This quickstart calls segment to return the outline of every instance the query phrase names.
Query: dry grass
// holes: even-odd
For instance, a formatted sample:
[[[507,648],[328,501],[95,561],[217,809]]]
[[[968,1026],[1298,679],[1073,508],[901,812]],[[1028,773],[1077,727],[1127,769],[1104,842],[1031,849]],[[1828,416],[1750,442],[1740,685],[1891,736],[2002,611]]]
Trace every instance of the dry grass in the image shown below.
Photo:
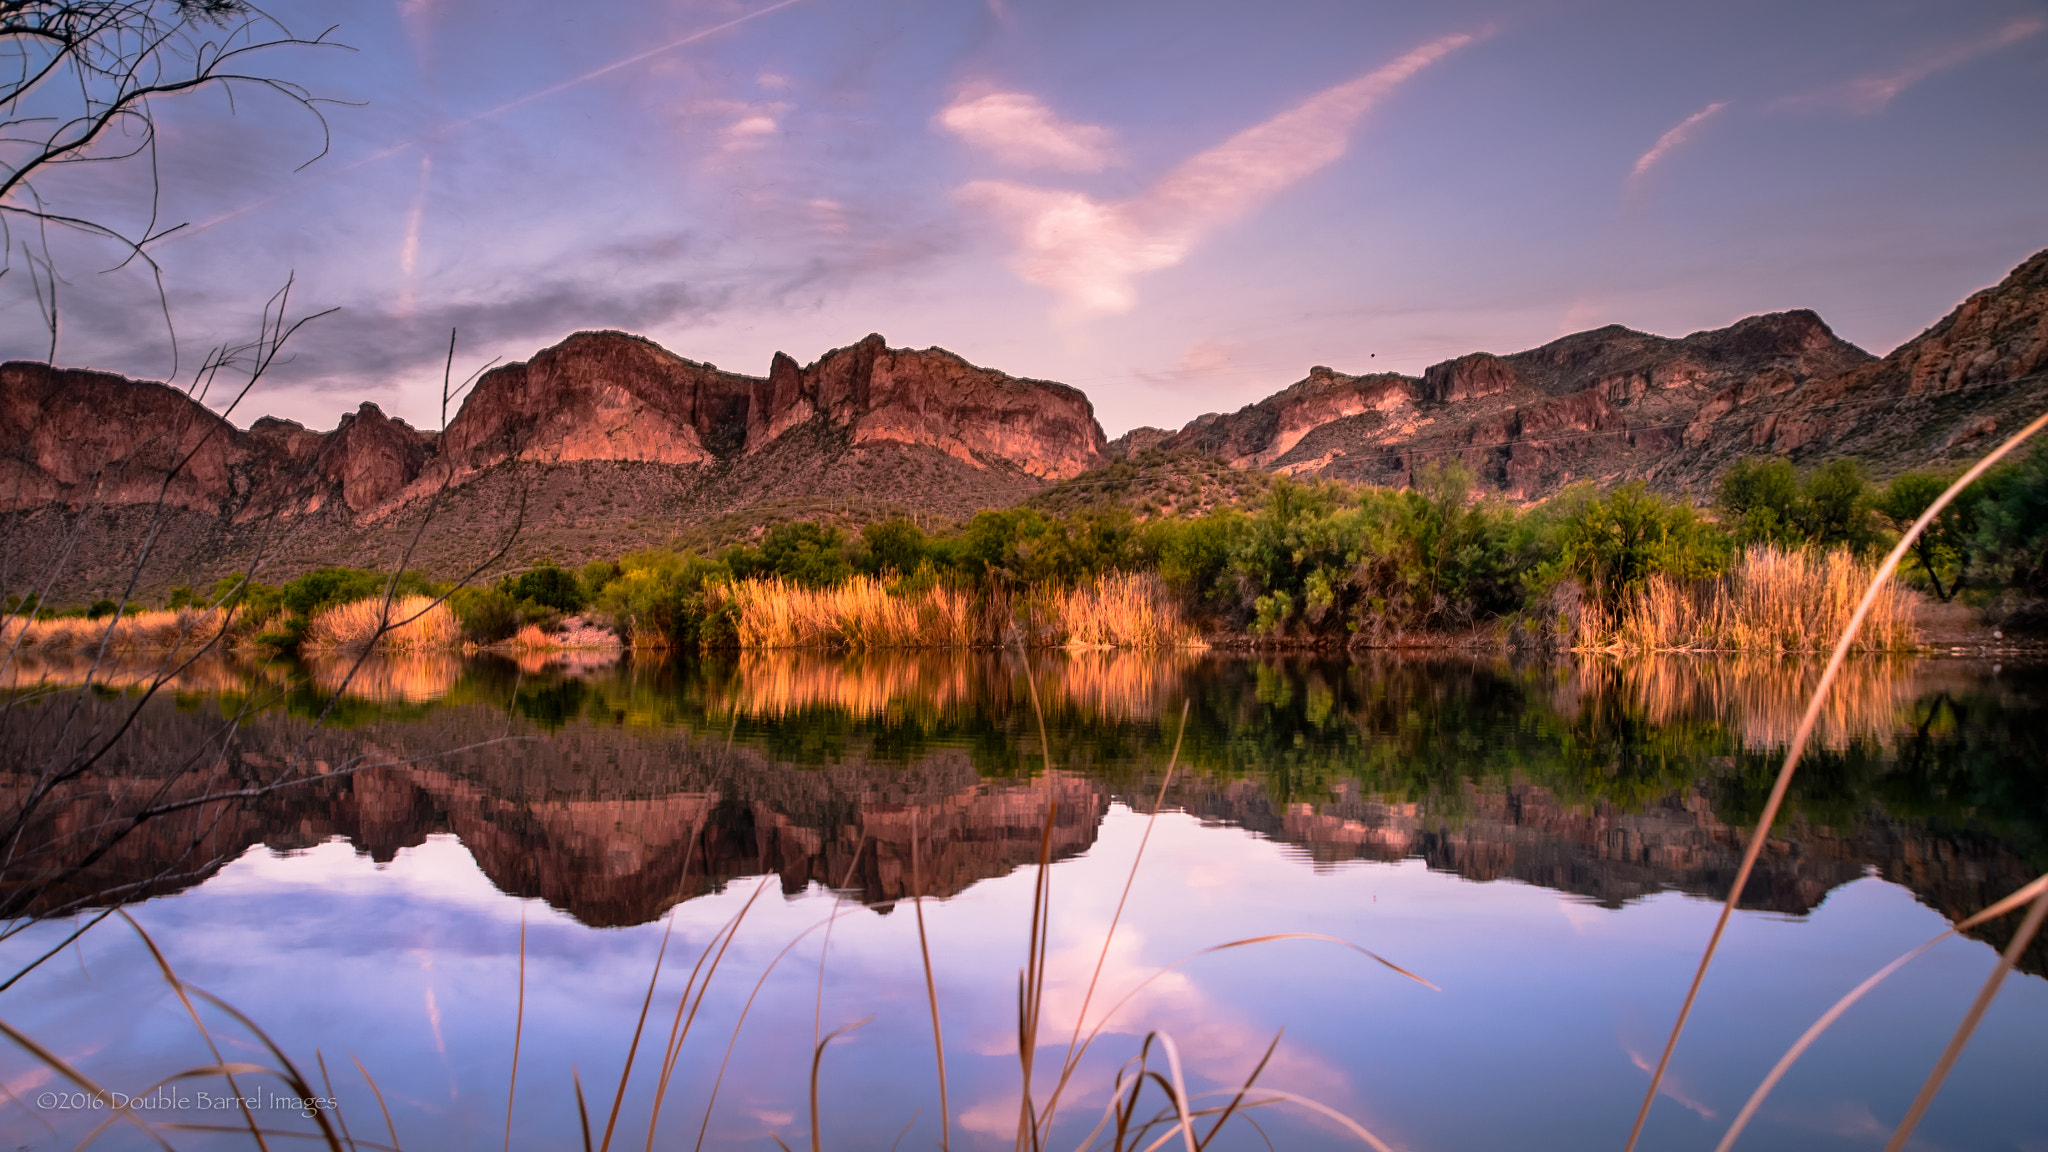
[[[1181,647],[1195,642],[1196,636],[1155,573],[1104,575],[1092,583],[1061,594],[1056,611],[1056,623],[1064,632],[1067,647],[1105,647],[1147,649]]]
[[[534,624],[528,624],[521,627],[508,643],[515,650],[546,651],[559,649],[561,645],[556,637]]]
[[[461,634],[459,623],[446,605],[422,596],[405,596],[391,603],[388,610],[380,597],[327,608],[313,617],[300,648],[309,651],[359,651],[373,644],[381,651],[412,651],[460,648]]]
[[[1768,547],[1749,548],[1724,578],[1690,583],[1657,575],[1610,612],[1588,604],[1583,632],[1595,648],[1630,651],[1757,652],[1807,652],[1828,650],[1843,632],[1876,568],[1844,552],[1784,551]],[[1860,652],[1895,651],[1913,647],[1918,639],[1911,623],[1913,593],[1889,578],[1852,649]]]
[[[175,610],[158,610],[102,619],[66,618],[29,621],[16,616],[0,624],[0,645],[13,646],[50,652],[98,650],[104,640],[110,652],[191,652],[219,639],[224,626],[229,632],[229,639],[240,639],[242,618],[231,620],[220,610],[183,608]]]
[[[724,590],[741,648],[841,648],[859,650],[902,648],[958,648],[1003,644],[1012,626],[1007,597],[984,602],[966,591],[939,586],[899,595],[877,578],[857,576],[831,588],[810,589],[777,578],[736,582]],[[1159,648],[1190,645],[1197,638],[1156,576],[1149,574],[1110,574],[1072,590],[1043,589],[1024,597],[1018,606],[1027,619],[1024,633],[1036,643],[1080,647]]]
[[[832,588],[810,589],[779,579],[739,581],[724,590],[734,614],[738,642],[742,648],[785,648],[830,647],[855,649],[971,646],[980,639],[974,602],[968,593],[939,586],[903,596],[892,595],[880,579],[858,575]]]

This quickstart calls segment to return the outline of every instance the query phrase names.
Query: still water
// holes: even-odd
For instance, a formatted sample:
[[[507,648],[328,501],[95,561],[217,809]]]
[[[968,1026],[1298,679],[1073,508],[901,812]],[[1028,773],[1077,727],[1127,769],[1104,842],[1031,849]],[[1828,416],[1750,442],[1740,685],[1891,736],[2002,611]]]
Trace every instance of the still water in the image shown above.
[[[86,887],[141,886],[129,910],[182,979],[242,1011],[334,1098],[357,1140],[422,1149],[501,1148],[518,1148],[580,1147],[577,1083],[600,1138],[617,1107],[612,1147],[647,1147],[667,1042],[693,968],[716,969],[675,1058],[651,1143],[660,1147],[807,1147],[816,1040],[845,1026],[818,1064],[819,1128],[826,1148],[1015,1147],[1020,1101],[1018,994],[1043,849],[1051,910],[1034,1088],[1042,1109],[1086,1001],[1090,1026],[1121,1001],[1063,1093],[1046,1147],[1081,1147],[1148,1032],[1170,1035],[1192,1092],[1234,1089],[1280,1036],[1258,1083],[1317,1099],[1401,1150],[1619,1148],[1815,669],[1770,661],[1262,660],[1076,653],[863,658],[782,655],[667,663],[418,659],[367,663],[329,710],[342,668],[209,663],[142,708],[137,741],[66,815],[70,828],[139,789],[191,796],[307,752],[327,777],[247,801],[190,808],[142,825],[83,874]],[[1644,1148],[1709,1150],[1787,1044],[1863,977],[2048,869],[2048,672],[1925,661],[1851,667],[1732,927],[1650,1121]],[[149,1098],[175,1147],[248,1147],[219,1077],[150,1084],[216,1060],[135,929],[109,918],[0,995],[0,1018],[111,1090]],[[1877,1149],[1913,1096],[2017,917],[1938,946],[1863,1001],[1797,1066],[1737,1146],[1754,1149]],[[2037,942],[1996,1003],[1914,1143],[1930,1149],[2048,1149],[2048,950]],[[14,1047],[0,1052],[0,1148],[70,1148],[107,1116],[60,1108],[62,1078]],[[1212,1147],[1360,1148],[1341,1127],[1299,1107],[1272,1105],[1229,1127]],[[98,913],[36,919],[0,947],[9,974]],[[247,1027],[202,1004],[221,1061],[276,1062]],[[265,1124],[309,1133],[279,1079],[243,1074]],[[1427,979],[1433,989],[1327,940],[1286,939],[1195,955],[1233,940],[1291,932],[1347,940]],[[88,703],[104,719],[136,707],[118,676]],[[919,917],[946,1051],[943,1113]],[[76,674],[63,664],[18,667],[10,691]],[[99,1146],[151,1146],[118,1123]],[[644,1003],[647,1025],[619,1095]]]

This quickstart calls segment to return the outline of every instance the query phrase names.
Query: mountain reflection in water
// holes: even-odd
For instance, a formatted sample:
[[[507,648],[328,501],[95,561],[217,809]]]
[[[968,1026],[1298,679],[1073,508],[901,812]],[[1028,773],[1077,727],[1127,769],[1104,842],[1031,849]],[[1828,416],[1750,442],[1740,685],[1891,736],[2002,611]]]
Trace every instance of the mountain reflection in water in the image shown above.
[[[690,661],[548,663],[442,657],[370,659],[317,732],[311,729],[348,667],[219,661],[194,665],[144,708],[133,740],[29,838],[47,847],[37,867],[84,849],[77,828],[107,826],[127,796],[201,797],[235,771],[262,772],[310,744],[316,771],[360,761],[374,766],[248,800],[204,804],[145,822],[93,861],[72,886],[133,896],[186,888],[254,844],[292,851],[341,836],[380,862],[443,831],[457,836],[501,891],[544,900],[590,926],[638,925],[738,877],[776,872],[786,893],[844,883],[874,906],[917,893],[948,896],[1035,860],[1049,808],[1056,859],[1087,851],[1111,802],[1149,811],[1188,703],[1187,729],[1166,805],[1289,844],[1317,863],[1411,858],[1474,880],[1509,878],[1616,905],[1665,889],[1721,899],[1818,669],[1804,662],[1673,660],[1518,664],[1492,659],[1262,660],[1180,653],[942,654],[845,657],[771,653]],[[1953,920],[1994,901],[2045,869],[2042,720],[2048,689],[2042,672],[1923,661],[1853,664],[1839,685],[1742,905],[1804,915],[1834,888],[1875,870]],[[17,664],[12,688],[79,682],[89,664]],[[94,707],[111,716],[132,706],[139,674],[114,669]],[[219,757],[170,754],[208,746],[226,711],[252,709]],[[40,727],[18,725],[8,763],[35,763]],[[1028,675],[1043,703],[1052,770],[1044,764]],[[2048,972],[2048,950],[2036,943],[2025,966]],[[2006,922],[1981,937],[2002,944]]]

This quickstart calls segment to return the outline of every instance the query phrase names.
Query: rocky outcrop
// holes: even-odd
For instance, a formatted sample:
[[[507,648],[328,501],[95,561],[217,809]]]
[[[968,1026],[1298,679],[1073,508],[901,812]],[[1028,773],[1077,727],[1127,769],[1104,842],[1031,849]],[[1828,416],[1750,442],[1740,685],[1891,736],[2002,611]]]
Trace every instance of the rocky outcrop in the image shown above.
[[[325,512],[348,521],[377,522],[421,499],[462,487],[504,465],[647,464],[682,470],[685,488],[709,483],[738,466],[752,500],[792,496],[776,490],[774,466],[764,486],[741,461],[793,451],[807,467],[819,453],[874,460],[896,450],[933,454],[996,477],[994,503],[1004,503],[1103,462],[1107,445],[1086,395],[1061,384],[1021,379],[972,365],[943,349],[891,349],[879,335],[828,353],[807,368],[778,352],[767,377],[745,376],[679,357],[646,339],[617,332],[581,332],[523,362],[498,367],[481,377],[444,433],[421,433],[366,402],[326,434],[265,416],[245,433],[174,388],[107,374],[12,362],[0,370],[0,510],[153,505],[161,491],[171,507],[236,523]],[[903,493],[912,504],[925,494],[913,488]]]
[[[976,366],[943,349],[891,349],[880,335],[871,335],[854,345],[829,352],[805,369],[786,354],[776,354],[767,379],[756,383],[747,425],[746,451],[761,452],[787,431],[816,418],[848,431],[852,444],[890,443],[929,446],[970,464],[1007,466],[1044,479],[1064,479],[1103,462],[1108,446],[1086,394],[1063,384],[1021,379]]]
[[[0,366],[0,509],[163,502],[173,508],[218,514],[234,497],[236,475],[252,456],[251,438],[176,388],[96,371],[52,368],[38,363],[12,362]]]

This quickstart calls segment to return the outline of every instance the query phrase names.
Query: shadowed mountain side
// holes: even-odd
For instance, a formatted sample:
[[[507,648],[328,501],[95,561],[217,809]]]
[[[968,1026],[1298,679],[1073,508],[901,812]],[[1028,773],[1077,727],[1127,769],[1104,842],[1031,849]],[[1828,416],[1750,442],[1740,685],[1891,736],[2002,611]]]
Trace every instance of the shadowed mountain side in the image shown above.
[[[1817,315],[1804,309],[1756,316],[1676,340],[1610,325],[1507,356],[1478,352],[1430,366],[1419,378],[1389,374],[1354,376],[1319,366],[1290,388],[1233,413],[1204,415],[1178,430],[1139,428],[1111,443],[1111,455],[1122,457],[1150,448],[1204,452],[1241,467],[1392,485],[1407,484],[1418,466],[1460,459],[1486,484],[1519,499],[1541,499],[1572,481],[1640,478],[1668,491],[1704,492],[1727,464],[1744,455],[1858,456],[1880,474],[1969,457],[1990,445],[1992,434],[2048,407],[2048,381],[2038,377],[2048,359],[2048,250],[2019,265],[2003,282],[1970,297],[1936,325],[1880,360],[1837,337]]]

